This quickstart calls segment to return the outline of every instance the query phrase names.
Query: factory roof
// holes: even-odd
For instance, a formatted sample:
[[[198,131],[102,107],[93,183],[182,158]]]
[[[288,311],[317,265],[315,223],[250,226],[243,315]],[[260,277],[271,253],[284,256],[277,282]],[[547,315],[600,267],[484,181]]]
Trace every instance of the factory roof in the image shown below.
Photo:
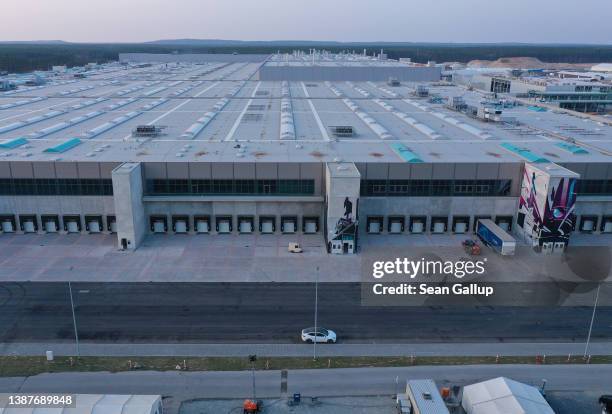
[[[156,63],[150,66],[109,64],[85,71],[68,70],[64,73],[42,73],[46,83],[32,86],[22,84],[16,89],[0,93],[0,161],[58,161],[273,162],[328,162],[333,161],[419,163],[470,162],[518,162],[544,159],[554,162],[611,162],[612,121],[603,117],[593,117],[521,104],[516,106],[510,99],[503,103],[502,122],[486,122],[451,109],[445,104],[448,96],[462,97],[465,103],[476,108],[493,102],[486,94],[443,83],[427,84],[430,97],[416,97],[417,84],[405,83],[393,87],[384,82],[300,82],[258,81],[252,79],[260,66],[261,62]],[[401,64],[370,59],[371,64]],[[352,127],[340,134],[332,127]],[[74,73],[84,73],[86,78],[75,78]]]

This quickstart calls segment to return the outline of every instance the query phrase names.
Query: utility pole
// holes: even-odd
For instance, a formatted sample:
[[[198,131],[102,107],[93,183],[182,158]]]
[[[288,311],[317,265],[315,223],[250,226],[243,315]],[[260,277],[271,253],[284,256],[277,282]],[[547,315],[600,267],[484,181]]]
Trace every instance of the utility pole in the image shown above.
[[[252,378],[252,390],[253,400],[255,403],[256,397],[256,391],[255,372],[255,363],[257,359],[257,355],[249,355],[249,361],[251,362]]]
[[[583,358],[587,358],[589,345],[590,345],[590,341],[593,327],[597,308],[599,295],[601,286],[601,282],[600,282],[597,289],[596,293],[595,302],[593,307],[593,311],[591,319],[587,338],[585,348],[584,354]]]
[[[317,265],[316,270],[315,293],[315,302],[314,325],[314,334],[315,334],[313,342],[313,360],[316,360],[316,346],[318,337],[317,334],[318,312],[318,292],[319,272],[319,268]]]
[[[76,353],[77,357],[80,357],[79,341],[78,332],[75,314],[75,310],[71,283],[69,280],[68,284],[70,296],[71,305],[73,322],[76,344]]]

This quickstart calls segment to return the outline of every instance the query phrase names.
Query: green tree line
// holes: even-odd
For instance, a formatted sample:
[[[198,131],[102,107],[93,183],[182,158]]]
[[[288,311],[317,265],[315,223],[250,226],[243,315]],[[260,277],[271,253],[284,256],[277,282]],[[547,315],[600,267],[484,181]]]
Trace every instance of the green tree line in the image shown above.
[[[218,45],[152,44],[52,44],[0,44],[0,71],[20,73],[36,70],[46,70],[54,65],[81,66],[90,62],[102,63],[117,60],[120,53],[136,52],[155,53],[262,53],[289,52],[298,47],[303,50],[307,50],[311,47],[324,48],[333,52],[348,51],[362,51],[365,47],[370,55],[383,48],[390,58],[410,57],[416,62],[425,62],[432,60],[439,62],[450,61],[466,62],[476,59],[494,60],[505,57],[527,56],[537,58],[545,62],[576,63],[589,63],[612,62],[612,45],[533,45],[477,44],[468,45],[454,44],[435,44],[361,43],[340,44],[336,43],[318,43],[310,45],[306,43],[295,44],[272,42],[257,42],[252,44]]]

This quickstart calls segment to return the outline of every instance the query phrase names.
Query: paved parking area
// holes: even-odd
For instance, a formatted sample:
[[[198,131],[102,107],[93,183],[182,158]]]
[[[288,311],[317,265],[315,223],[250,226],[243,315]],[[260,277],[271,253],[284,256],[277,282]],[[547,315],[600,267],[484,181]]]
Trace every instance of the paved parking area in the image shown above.
[[[283,282],[315,280],[317,265],[322,269],[335,269],[337,272],[321,272],[321,278],[330,281],[342,281],[347,274],[358,274],[359,256],[339,257],[327,255],[322,235],[230,235],[224,236],[152,235],[147,238],[141,247],[134,252],[124,252],[117,249],[114,235],[45,235],[0,235],[0,281],[143,281],[175,281],[232,282],[275,281]],[[298,242],[304,247],[304,254],[294,254],[287,252],[289,242]]]
[[[12,234],[0,234],[0,282],[13,281],[66,281],[183,282],[314,282],[319,267],[319,280],[325,282],[357,282],[362,280],[362,267],[368,267],[372,259],[386,256],[411,258],[415,260],[433,255],[445,260],[467,259],[460,245],[465,236],[453,235],[368,235],[361,239],[361,252],[357,255],[338,256],[326,254],[323,235],[201,235],[150,235],[136,252],[124,252],[117,249],[115,235],[63,234],[24,235]],[[568,269],[561,256],[542,256],[526,246],[520,246],[515,257],[502,257],[486,247],[480,259],[487,260],[488,280],[532,281],[543,275],[563,275]],[[610,273],[612,238],[607,235],[592,236],[576,234],[572,249],[582,249],[581,254],[604,254],[604,261],[595,256],[594,261],[601,262],[605,272]],[[300,242],[304,249],[302,254],[289,253],[286,246],[291,242]]]

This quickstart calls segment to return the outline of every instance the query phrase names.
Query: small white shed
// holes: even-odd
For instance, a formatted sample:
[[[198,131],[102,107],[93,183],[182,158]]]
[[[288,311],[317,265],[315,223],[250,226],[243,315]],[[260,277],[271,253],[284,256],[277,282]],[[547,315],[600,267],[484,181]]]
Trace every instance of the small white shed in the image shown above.
[[[107,395],[77,394],[75,408],[4,408],[0,407],[0,414],[163,414],[162,399],[160,395]]]

